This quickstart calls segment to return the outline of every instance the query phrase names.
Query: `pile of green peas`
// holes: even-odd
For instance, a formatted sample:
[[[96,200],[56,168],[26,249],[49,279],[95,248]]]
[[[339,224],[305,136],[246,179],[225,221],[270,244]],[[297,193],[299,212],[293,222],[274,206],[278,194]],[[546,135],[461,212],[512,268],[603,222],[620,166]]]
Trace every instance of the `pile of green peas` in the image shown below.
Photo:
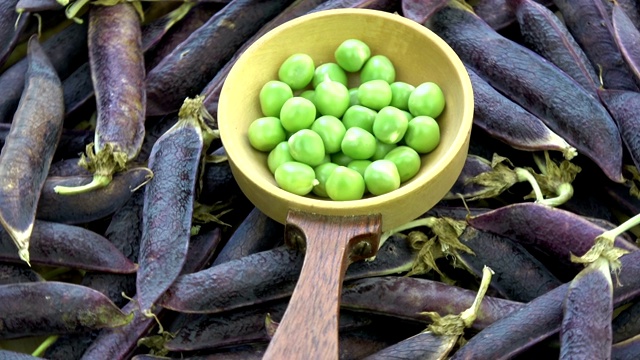
[[[319,197],[342,201],[361,199],[365,194],[380,195],[394,190],[417,174],[421,166],[420,154],[430,153],[440,143],[440,130],[436,119],[444,109],[445,101],[441,88],[433,82],[426,82],[416,86],[396,80],[396,69],[385,55],[372,55],[368,45],[359,39],[348,39],[337,47],[334,54],[335,61],[322,64],[316,67],[313,59],[309,55],[301,53],[291,55],[279,67],[277,80],[268,81],[261,89],[259,96],[260,107],[264,116],[253,121],[248,130],[249,142],[257,151],[268,152],[267,164],[279,187],[294,194],[305,195],[312,193]],[[360,85],[351,89],[347,88],[348,73],[359,73]]]

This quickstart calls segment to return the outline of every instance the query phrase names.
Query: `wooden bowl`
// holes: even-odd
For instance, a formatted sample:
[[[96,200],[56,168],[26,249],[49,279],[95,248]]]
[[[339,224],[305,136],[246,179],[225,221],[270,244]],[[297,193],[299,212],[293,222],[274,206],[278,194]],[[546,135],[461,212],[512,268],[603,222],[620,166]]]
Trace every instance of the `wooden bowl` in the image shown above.
[[[421,215],[438,202],[450,189],[461,172],[467,153],[474,107],[471,83],[463,63],[446,43],[425,27],[398,15],[374,10],[343,9],[318,12],[303,16],[279,26],[259,39],[242,54],[228,75],[220,96],[217,119],[222,140],[235,178],[247,198],[266,215],[285,224],[285,239],[289,245],[295,245],[307,251],[300,277],[283,318],[265,354],[265,359],[338,359],[338,320],[340,292],[345,271],[351,262],[374,255],[377,251],[381,231],[392,229]],[[339,44],[350,38],[360,39],[370,46],[372,54],[386,55],[396,67],[396,79],[416,86],[427,81],[438,83],[445,94],[446,108],[437,120],[440,126],[441,138],[439,145],[433,152],[422,156],[422,165],[418,174],[392,193],[351,201],[334,201],[311,196],[299,196],[280,189],[267,166],[267,154],[258,152],[251,147],[247,137],[248,126],[262,115],[259,103],[259,91],[266,82],[277,79],[278,68],[285,59],[295,53],[307,53],[314,59],[316,65],[335,61],[333,54]],[[356,86],[357,76],[352,76],[350,86]]]
[[[383,232],[416,218],[437,203],[449,190],[460,173],[466,157],[472,122],[473,102],[471,83],[462,62],[445,42],[427,28],[401,16],[380,11],[357,9],[343,9],[318,12],[297,18],[278,27],[258,40],[244,52],[228,75],[220,96],[218,118],[221,139],[228,155],[232,171],[240,187],[249,200],[264,213],[284,224],[288,210],[293,209],[327,215],[357,215],[381,212]],[[280,189],[267,166],[267,154],[256,151],[248,144],[247,131],[251,122],[262,116],[258,97],[260,89],[267,81],[276,79],[279,66],[289,56],[295,53],[308,53],[317,65],[328,62],[335,62],[333,55],[336,48],[341,42],[350,38],[357,38],[368,44],[372,53],[386,55],[396,67],[396,79],[416,86],[423,82],[431,81],[437,83],[445,94],[446,104],[444,112],[437,118],[441,132],[441,142],[433,152],[422,156],[422,167],[418,174],[395,191],[354,201],[339,202],[310,196],[299,196]]]

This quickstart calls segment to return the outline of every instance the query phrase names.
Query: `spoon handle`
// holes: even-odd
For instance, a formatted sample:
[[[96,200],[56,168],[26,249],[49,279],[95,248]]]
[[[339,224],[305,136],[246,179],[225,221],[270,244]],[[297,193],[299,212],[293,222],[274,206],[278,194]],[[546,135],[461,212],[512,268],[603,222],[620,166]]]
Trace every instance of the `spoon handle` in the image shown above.
[[[288,212],[285,230],[285,239],[290,246],[305,248],[306,253],[300,276],[286,311],[267,349],[263,359],[313,360],[338,360],[338,320],[341,288],[346,269],[351,262],[373,256],[377,252],[381,229],[381,214],[354,216],[329,216],[293,211]]]

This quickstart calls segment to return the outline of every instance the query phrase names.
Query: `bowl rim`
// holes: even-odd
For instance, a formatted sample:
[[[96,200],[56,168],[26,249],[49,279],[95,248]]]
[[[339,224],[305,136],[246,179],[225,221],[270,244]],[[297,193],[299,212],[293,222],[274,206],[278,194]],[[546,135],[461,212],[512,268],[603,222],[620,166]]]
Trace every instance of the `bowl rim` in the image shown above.
[[[227,109],[228,82],[251,55],[265,43],[281,33],[301,23],[331,16],[362,15],[381,17],[388,21],[398,22],[402,25],[422,34],[437,46],[440,50],[446,54],[462,83],[462,99],[468,99],[462,110],[462,118],[458,133],[451,145],[440,157],[433,159],[434,163],[431,171],[402,184],[400,188],[385,194],[367,197],[359,200],[339,201],[297,195],[286,191],[270,182],[260,181],[250,176],[251,172],[245,161],[236,161],[233,153],[227,151],[228,157],[234,177],[242,176],[255,187],[267,192],[277,201],[282,201],[286,203],[288,209],[295,209],[327,215],[338,213],[343,214],[361,214],[363,209],[373,209],[381,207],[390,200],[400,197],[405,197],[429,183],[440,174],[447,171],[447,167],[463,148],[466,154],[472,125],[474,104],[471,82],[465,67],[461,60],[451,47],[441,38],[428,28],[414,21],[397,14],[379,10],[365,9],[349,9],[324,10],[306,14],[286,22],[276,27],[265,34],[248,47],[240,56],[230,71],[221,90],[218,111],[218,121],[222,143],[225,144],[225,120],[234,109]]]

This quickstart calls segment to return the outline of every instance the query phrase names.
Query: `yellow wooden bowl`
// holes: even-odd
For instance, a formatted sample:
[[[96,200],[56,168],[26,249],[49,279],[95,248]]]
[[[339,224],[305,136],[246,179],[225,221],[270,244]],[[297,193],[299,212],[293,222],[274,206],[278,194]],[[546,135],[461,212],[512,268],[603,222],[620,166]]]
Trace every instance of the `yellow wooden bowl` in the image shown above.
[[[359,9],[342,9],[317,12],[303,16],[279,26],[259,39],[242,54],[228,75],[221,93],[217,118],[222,141],[228,155],[233,174],[243,192],[254,205],[271,218],[284,224],[289,209],[324,215],[342,216],[382,213],[382,231],[387,230],[417,217],[437,203],[449,190],[460,173],[466,158],[474,108],[472,88],[468,75],[460,59],[444,41],[424,26],[398,15],[380,11]],[[437,118],[441,132],[441,142],[434,151],[422,156],[422,166],[418,174],[395,191],[379,196],[370,196],[360,200],[339,202],[310,196],[299,196],[280,189],[267,166],[267,154],[258,152],[251,147],[246,133],[251,122],[262,116],[259,101],[259,91],[266,82],[277,79],[278,68],[286,58],[295,53],[307,53],[314,59],[316,65],[334,61],[334,51],[342,41],[352,38],[360,39],[369,45],[372,55],[379,54],[387,56],[396,67],[396,81],[404,81],[415,86],[428,81],[437,83],[443,90],[446,102],[445,111]]]

